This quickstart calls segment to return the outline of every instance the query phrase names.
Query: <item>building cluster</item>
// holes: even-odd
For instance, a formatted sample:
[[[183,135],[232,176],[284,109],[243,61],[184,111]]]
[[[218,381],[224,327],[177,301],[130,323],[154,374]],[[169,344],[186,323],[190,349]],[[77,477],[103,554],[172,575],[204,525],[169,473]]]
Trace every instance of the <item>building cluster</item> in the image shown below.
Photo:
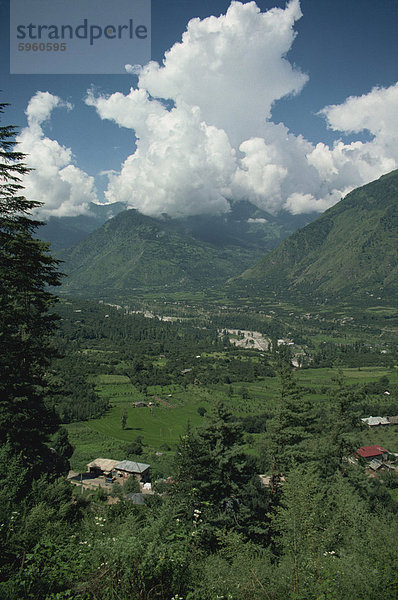
[[[104,477],[113,481],[114,480],[120,478],[125,479],[133,476],[140,482],[144,483],[149,482],[149,475],[150,465],[133,461],[126,460],[120,461],[110,459],[98,458],[87,464],[88,473],[96,477]]]
[[[374,472],[383,469],[390,470],[397,473],[398,468],[393,464],[391,464],[397,460],[397,455],[388,451],[388,450],[379,445],[374,445],[372,446],[365,446],[358,449],[355,453],[356,458],[363,459],[367,464],[367,468],[368,472]]]
[[[98,458],[88,463],[86,472],[77,474],[71,471],[68,477],[69,481],[73,484],[78,485],[87,490],[93,490],[99,488],[107,489],[109,491],[116,482],[122,485],[130,478],[135,478],[139,483],[140,493],[133,493],[127,494],[127,498],[137,504],[143,504],[145,495],[152,493],[150,479],[150,466],[149,464],[126,460],[121,461],[103,458]]]

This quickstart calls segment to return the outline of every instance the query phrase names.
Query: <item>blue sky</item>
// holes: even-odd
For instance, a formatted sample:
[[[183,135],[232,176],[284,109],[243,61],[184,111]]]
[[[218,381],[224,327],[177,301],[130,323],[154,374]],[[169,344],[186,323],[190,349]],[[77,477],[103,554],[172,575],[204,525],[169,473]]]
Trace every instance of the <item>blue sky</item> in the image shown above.
[[[103,192],[107,190],[107,201],[122,199],[149,215],[167,212],[173,216],[203,212],[218,213],[228,210],[228,201],[245,197],[262,207],[275,212],[282,208],[297,212],[323,211],[351,189],[397,166],[397,156],[392,150],[397,122],[394,116],[398,62],[398,0],[293,0],[295,13],[288,28],[278,36],[278,21],[287,10],[285,1],[257,0],[258,14],[238,10],[230,20],[240,47],[233,72],[233,44],[225,50],[219,69],[221,99],[213,104],[217,89],[208,84],[208,96],[190,76],[189,62],[195,54],[188,43],[174,59],[184,65],[175,76],[175,64],[162,74],[154,70],[145,76],[139,88],[151,98],[138,108],[136,97],[129,97],[129,89],[138,87],[137,75],[10,75],[8,41],[9,2],[0,0],[1,45],[0,82],[2,100],[12,103],[3,120],[24,129],[27,124],[25,109],[39,90],[50,94],[36,99],[49,107],[48,119],[35,123],[41,130],[29,130],[21,141],[24,150],[43,154],[43,161],[33,165],[38,173],[43,168],[42,181],[27,181],[27,196],[41,193],[49,209],[43,216],[84,213],[90,199],[103,200]],[[202,21],[211,15],[218,17],[227,13],[231,2],[217,0],[152,0],[152,60],[161,63],[167,50],[180,40],[189,20],[197,16]],[[260,40],[245,44],[239,36],[239,18],[246,36],[252,22],[260,24],[260,15],[276,7],[282,10],[274,19],[275,38],[264,44]],[[50,151],[51,141],[54,152],[59,154],[58,167],[66,169],[52,198],[45,196],[45,151]],[[127,123],[122,113],[140,110],[142,121],[157,114],[164,127],[141,127],[139,156],[134,143],[137,120],[133,116]],[[204,58],[193,70],[205,83],[217,56],[209,52],[207,65]],[[162,99],[162,106],[176,106],[172,123],[156,104],[156,97]],[[205,49],[210,42],[210,29],[202,26],[199,43]],[[281,55],[261,61],[258,53],[270,54],[281,41]],[[123,108],[117,110],[111,100],[116,92],[123,94]],[[248,85],[244,70],[253,65],[253,86]],[[184,155],[193,157],[190,166],[183,170]],[[264,98],[264,115],[255,97]],[[180,81],[188,81],[181,95],[178,87]],[[378,109],[384,124],[382,128],[377,126]],[[85,101],[89,89],[94,90],[91,102]],[[192,114],[198,96],[199,115]],[[175,129],[184,129],[184,136],[174,135]],[[114,171],[111,179],[99,173]],[[230,93],[237,96],[236,106],[231,100]],[[217,34],[222,42],[224,33],[220,28]],[[289,72],[282,74],[287,59]],[[164,104],[167,93],[173,102]],[[252,112],[257,119],[249,119],[247,112]],[[78,187],[86,191],[79,198]],[[74,106],[69,111],[62,103]],[[268,123],[263,130],[261,118]],[[239,55],[248,58],[241,63]]]

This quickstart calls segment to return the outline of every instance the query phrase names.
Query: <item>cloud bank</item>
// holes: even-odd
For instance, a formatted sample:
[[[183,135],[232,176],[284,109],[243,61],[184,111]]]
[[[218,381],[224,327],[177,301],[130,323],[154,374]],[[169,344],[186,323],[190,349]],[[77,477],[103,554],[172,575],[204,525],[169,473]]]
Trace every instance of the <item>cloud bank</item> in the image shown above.
[[[323,211],[337,202],[351,190],[374,179],[398,166],[398,84],[385,88],[375,88],[362,96],[348,98],[343,104],[327,106],[317,115],[337,135],[368,133],[371,141],[346,143],[339,139],[331,146],[322,143],[314,144],[301,136],[292,134],[283,124],[272,122],[272,108],[281,98],[299,94],[309,78],[286,58],[296,36],[295,24],[302,16],[299,0],[290,0],[284,9],[276,8],[262,13],[255,3],[232,2],[225,15],[190,20],[181,41],[166,52],[162,65],[152,61],[144,66],[126,64],[126,70],[138,78],[138,85],[127,94],[116,92],[108,96],[87,92],[86,104],[93,107],[99,116],[135,132],[136,144],[118,172],[108,172],[109,183],[105,194],[107,202],[122,201],[147,215],[156,216],[166,213],[172,217],[202,214],[219,214],[229,211],[231,202],[246,199],[272,214],[285,209],[294,214]],[[86,211],[89,201],[96,201],[93,179],[75,166],[71,150],[44,136],[41,126],[54,108],[62,105],[60,98],[39,91],[29,104],[27,111],[29,125],[20,136],[22,150],[30,155],[28,164],[37,170],[26,178],[27,196],[45,201],[44,214],[70,215]]]
[[[44,219],[54,216],[73,216],[89,212],[89,203],[96,201],[96,194],[94,186],[94,179],[74,165],[74,159],[71,149],[63,147],[56,141],[45,136],[42,127],[43,123],[49,120],[52,112],[57,107],[72,108],[70,104],[62,102],[60,98],[47,92],[37,92],[31,99],[26,110],[28,126],[22,130],[17,139],[19,146],[18,150],[26,154],[25,164],[33,170],[22,179],[25,187],[25,194],[27,198],[43,202],[43,206],[35,210],[35,214]]]
[[[233,2],[225,15],[190,21],[180,43],[176,43],[166,54],[162,65],[152,61],[139,71],[138,88],[125,95],[118,93],[105,97],[89,93],[86,102],[95,108],[101,119],[109,119],[121,126],[133,129],[137,138],[136,149],[123,164],[120,172],[111,174],[106,194],[108,201],[122,200],[146,214],[155,216],[165,212],[172,216],[226,212],[232,200],[248,199],[261,208],[274,213],[284,209],[296,214],[304,212],[321,212],[334,204],[352,189],[367,182],[396,167],[398,163],[397,143],[397,85],[387,89],[377,88],[359,98],[350,98],[341,106],[328,106],[320,112],[328,127],[344,133],[358,133],[366,129],[374,136],[370,142],[336,143],[331,147],[321,143],[314,145],[302,137],[291,134],[284,125],[272,123],[272,105],[283,97],[299,93],[309,78],[288,62],[286,56],[295,38],[294,24],[302,16],[299,0],[291,0],[284,10],[277,8],[262,13],[255,3]]]

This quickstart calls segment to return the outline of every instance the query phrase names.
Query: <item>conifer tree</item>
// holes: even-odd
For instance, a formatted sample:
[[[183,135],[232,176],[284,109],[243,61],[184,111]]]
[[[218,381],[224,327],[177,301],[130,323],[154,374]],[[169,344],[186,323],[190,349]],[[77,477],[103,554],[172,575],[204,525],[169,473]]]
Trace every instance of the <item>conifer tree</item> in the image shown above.
[[[186,516],[196,525],[202,524],[201,531],[210,546],[216,543],[215,530],[222,528],[232,528],[246,537],[263,543],[268,533],[268,523],[266,517],[268,509],[268,496],[260,483],[256,461],[243,452],[243,435],[240,425],[220,401],[214,407],[210,413],[204,426],[195,431],[188,429],[187,434],[181,438],[176,457],[176,467],[174,479],[173,494]]]
[[[48,245],[34,238],[35,230],[40,223],[29,216],[30,211],[42,204],[37,201],[28,200],[23,196],[21,178],[28,170],[23,161],[24,155],[15,150],[15,127],[1,126],[0,131],[0,343],[1,347],[0,362],[0,444],[7,443],[14,453],[21,456],[24,464],[33,474],[51,468],[51,452],[46,444],[49,435],[56,430],[56,421],[53,413],[45,407],[43,397],[45,368],[51,355],[48,338],[55,325],[55,317],[48,312],[55,299],[47,287],[58,285],[60,277],[56,269],[57,262],[48,253]],[[0,107],[1,114],[7,105],[3,103]]]
[[[290,368],[286,365],[281,368],[280,374],[281,386],[279,404],[275,416],[267,425],[267,436],[266,453],[271,473],[271,488],[274,484],[277,488],[281,476],[295,466],[311,458],[311,452],[309,446],[314,429],[314,423],[315,419],[311,403],[302,397],[302,392],[294,379]]]
[[[345,381],[342,370],[339,370],[335,380],[337,384],[337,389],[333,391],[333,396],[330,397],[329,408],[329,426],[321,441],[319,452],[320,457],[322,457],[321,466],[321,470],[324,476],[334,476],[337,471],[345,472],[350,469],[350,463],[348,458],[360,444],[360,435],[359,437],[361,412],[359,408],[363,393],[358,387],[348,386]]]
[[[253,467],[242,450],[243,436],[239,425],[221,402],[216,404],[203,427],[194,432],[188,429],[187,434],[183,436],[177,449],[176,460],[175,491],[179,496],[189,500],[190,510],[201,506],[214,516],[218,514],[231,515],[241,508],[240,494],[254,474]]]

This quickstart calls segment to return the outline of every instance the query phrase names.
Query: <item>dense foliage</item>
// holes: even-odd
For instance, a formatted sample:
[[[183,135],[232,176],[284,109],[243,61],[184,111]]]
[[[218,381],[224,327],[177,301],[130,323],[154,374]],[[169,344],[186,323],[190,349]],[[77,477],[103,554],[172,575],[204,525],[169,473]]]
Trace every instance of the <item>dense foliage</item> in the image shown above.
[[[358,341],[351,344],[337,344],[332,342],[322,343],[312,357],[312,365],[316,367],[326,367],[330,366],[343,365],[351,367],[361,367],[377,365],[393,366],[397,361],[398,355],[396,350],[387,354],[381,353],[379,348],[375,348]]]
[[[281,372],[281,403],[266,451],[273,461],[274,476],[269,487],[263,487],[257,475],[259,464],[242,451],[242,430],[223,405],[217,403],[198,431],[187,430],[176,450],[174,472],[170,481],[157,488],[163,494],[151,496],[145,506],[136,506],[124,498],[120,488],[113,493],[122,500],[107,507],[103,493],[86,497],[79,494],[71,501],[66,483],[42,484],[34,489],[34,501],[28,508],[24,501],[15,505],[7,535],[8,554],[4,560],[3,582],[0,586],[1,597],[26,599],[129,600],[214,600],[218,599],[327,600],[395,600],[398,590],[397,507],[382,482],[368,478],[361,467],[338,458],[351,416],[350,399],[342,383],[340,394],[331,410],[341,417],[321,432],[312,419],[299,420],[312,408],[305,405],[289,371]],[[282,421],[291,421],[287,432],[279,427]]]
[[[50,370],[47,374],[47,395],[46,400],[48,405],[53,407],[62,423],[69,423],[75,421],[82,421],[102,415],[107,409],[109,404],[106,398],[99,397],[95,390],[95,386],[87,380],[88,371],[87,366],[76,353],[70,352],[63,355],[62,358],[57,358],[52,361]]]
[[[11,127],[0,127],[0,341],[2,350],[0,357],[0,536],[3,552],[0,559],[2,579],[7,579],[25,559],[26,549],[32,540],[40,536],[42,527],[52,513],[51,502],[56,506],[63,499],[68,501],[66,512],[70,515],[75,511],[71,503],[71,493],[65,482],[54,483],[55,478],[66,473],[69,467],[68,459],[72,452],[65,430],[59,430],[56,415],[45,403],[46,371],[54,351],[50,343],[50,334],[54,332],[55,318],[49,311],[55,300],[47,287],[59,284],[58,264],[48,253],[48,246],[32,237],[39,223],[29,218],[29,212],[40,204],[29,200],[22,196],[21,176],[28,171],[23,163],[23,155],[14,150],[15,129]],[[45,495],[47,504],[42,512],[40,504]],[[50,436],[55,433],[54,437],[50,448]],[[6,105],[0,104],[1,113]]]

